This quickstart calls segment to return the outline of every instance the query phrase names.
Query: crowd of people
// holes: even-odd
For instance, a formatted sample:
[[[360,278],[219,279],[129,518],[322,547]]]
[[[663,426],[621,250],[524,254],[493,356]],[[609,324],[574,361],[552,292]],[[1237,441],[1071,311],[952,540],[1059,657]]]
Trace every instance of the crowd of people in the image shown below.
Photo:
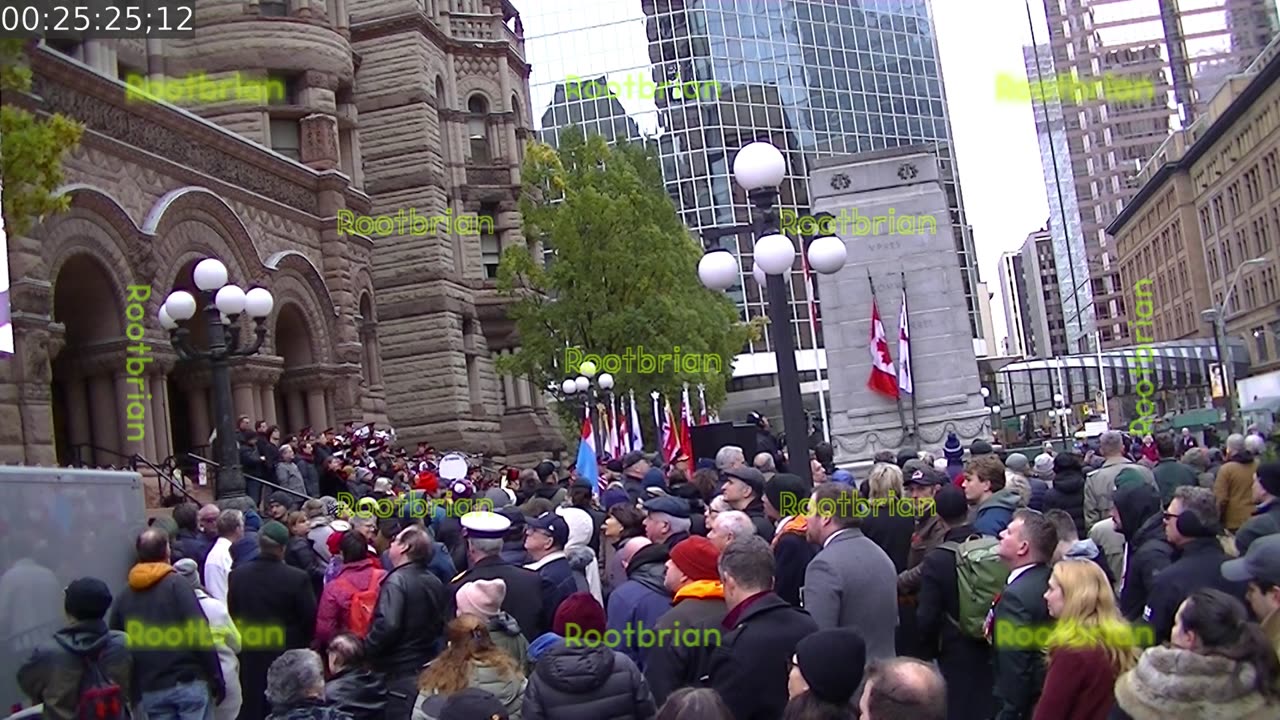
[[[271,427],[242,427],[242,460],[249,473],[277,484],[207,506],[178,505],[139,534],[125,589],[113,595],[102,578],[77,578],[64,591],[68,625],[35,651],[19,671],[19,685],[51,720],[112,719],[140,711],[153,720],[444,720],[636,718],[734,720],[1277,720],[1280,716],[1280,463],[1258,460],[1270,448],[1259,434],[1228,436],[1219,461],[1195,439],[1164,434],[1136,443],[1109,431],[1084,455],[1047,448],[1034,458],[948,437],[940,455],[911,451],[878,455],[862,480],[834,465],[830,446],[816,445],[809,460],[812,482],[792,473],[777,441],[762,453],[724,446],[713,460],[679,457],[666,468],[640,452],[601,460],[597,485],[550,461],[508,473],[439,478],[435,451],[422,444],[415,455],[392,449],[393,436],[373,430],[299,435],[282,444]]]

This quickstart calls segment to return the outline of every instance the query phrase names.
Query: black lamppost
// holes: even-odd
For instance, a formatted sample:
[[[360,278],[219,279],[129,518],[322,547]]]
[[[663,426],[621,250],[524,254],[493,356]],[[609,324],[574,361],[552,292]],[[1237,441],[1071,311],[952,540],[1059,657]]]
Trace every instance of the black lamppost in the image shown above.
[[[803,403],[796,361],[789,293],[790,275],[797,251],[791,240],[780,232],[775,206],[786,168],[785,158],[779,150],[767,142],[753,142],[740,149],[733,163],[734,178],[745,191],[758,212],[754,215],[754,263],[767,277],[768,307],[782,408],[789,468],[791,472],[812,483],[807,440],[808,423]],[[726,290],[739,282],[740,268],[734,255],[716,242],[701,259],[698,270],[701,281],[709,289]],[[837,236],[818,237],[810,243],[807,255],[810,267],[823,274],[836,273],[844,264],[847,255],[844,243]]]
[[[579,366],[580,375],[575,378],[568,378],[562,382],[560,389],[565,399],[569,401],[582,401],[587,412],[591,414],[593,439],[596,445],[598,455],[604,451],[601,430],[595,410],[596,388],[597,385],[602,396],[606,401],[614,386],[614,378],[610,373],[604,373],[595,378],[596,370],[594,362],[586,361]],[[594,386],[591,380],[595,377]]]
[[[999,431],[1003,429],[1001,425],[1001,407],[998,403],[998,398],[994,397],[988,387],[983,386],[980,391],[988,410],[991,415],[991,425],[992,435],[998,442],[1002,442]]]
[[[256,354],[267,334],[266,320],[274,305],[274,298],[266,288],[255,287],[246,292],[236,285],[228,284],[227,267],[218,259],[208,258],[198,262],[192,276],[205,305],[204,312],[208,336],[208,349],[195,349],[190,342],[190,330],[180,324],[193,319],[197,309],[197,300],[191,293],[180,290],[170,294],[159,312],[159,322],[170,334],[172,346],[181,360],[207,360],[211,366],[215,432],[215,456],[219,464],[215,496],[218,500],[246,496],[246,486],[239,460],[236,429],[233,424],[232,393],[229,371],[229,359]],[[255,322],[255,339],[250,347],[240,348],[239,315],[246,312]]]

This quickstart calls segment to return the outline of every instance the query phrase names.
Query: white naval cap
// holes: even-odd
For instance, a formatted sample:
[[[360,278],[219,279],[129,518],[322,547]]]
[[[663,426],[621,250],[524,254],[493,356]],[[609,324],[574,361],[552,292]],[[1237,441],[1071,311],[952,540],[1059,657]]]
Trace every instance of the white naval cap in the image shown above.
[[[486,511],[472,511],[461,516],[460,521],[467,537],[482,539],[502,539],[511,526],[511,521],[506,517],[498,513]]]

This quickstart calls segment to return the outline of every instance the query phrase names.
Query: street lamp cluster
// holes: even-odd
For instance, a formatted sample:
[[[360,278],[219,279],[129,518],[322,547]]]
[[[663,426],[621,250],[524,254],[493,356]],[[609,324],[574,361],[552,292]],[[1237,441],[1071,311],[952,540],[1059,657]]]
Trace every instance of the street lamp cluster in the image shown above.
[[[792,240],[781,234],[775,207],[786,170],[785,158],[779,150],[767,142],[753,142],[740,149],[733,163],[734,176],[756,209],[753,277],[760,286],[767,289],[769,304],[768,316],[772,327],[773,351],[776,359],[789,466],[791,472],[811,481],[808,458],[807,431],[808,423],[803,404],[795,354],[787,276],[791,271],[797,252]],[[699,263],[698,271],[701,282],[709,289],[725,291],[738,283],[740,270],[737,259],[728,249],[717,245],[709,248]],[[847,253],[844,242],[837,237],[825,236],[812,239],[807,248],[807,264],[820,274],[837,273],[845,264]]]
[[[992,397],[991,392],[986,386],[980,388],[980,392],[989,411],[992,415],[992,431],[993,437],[998,437],[998,427],[1000,420],[1001,407],[997,402],[996,398]]]
[[[575,378],[568,378],[563,381],[560,388],[566,400],[575,401],[580,398],[586,407],[586,411],[593,414],[592,431],[597,448],[603,450],[600,433],[601,428],[594,418],[595,402],[596,397],[595,388],[598,387],[603,397],[607,399],[614,386],[614,377],[608,373],[603,373],[596,377],[597,369],[593,361],[585,361],[578,366],[580,374]],[[591,383],[594,377],[596,383]]]
[[[171,342],[180,359],[209,361],[211,367],[214,408],[216,458],[220,464],[215,492],[218,499],[245,496],[245,483],[239,463],[236,434],[232,416],[232,393],[228,363],[231,358],[251,356],[261,348],[267,333],[266,321],[274,306],[274,298],[266,288],[256,287],[246,292],[235,284],[228,284],[228,270],[218,259],[206,258],[195,266],[193,280],[205,303],[205,313],[208,341],[207,349],[197,349],[191,344],[190,330],[182,325],[194,317],[198,307],[196,297],[184,290],[173,291],[157,313],[161,326],[170,333]],[[254,320],[255,340],[250,346],[241,348],[238,320],[243,313]]]

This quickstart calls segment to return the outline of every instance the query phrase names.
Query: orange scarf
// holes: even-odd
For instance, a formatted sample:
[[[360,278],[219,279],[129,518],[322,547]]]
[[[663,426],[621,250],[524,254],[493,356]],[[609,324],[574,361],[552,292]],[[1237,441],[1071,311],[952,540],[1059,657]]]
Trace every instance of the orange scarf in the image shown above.
[[[677,591],[673,599],[673,605],[677,604],[684,599],[724,599],[724,593],[723,584],[717,580],[697,580],[686,584]]]
[[[784,526],[781,531],[777,533],[772,542],[772,546],[776,546],[783,536],[787,534],[798,534],[803,537],[807,537],[807,516],[797,516],[788,521]]]

